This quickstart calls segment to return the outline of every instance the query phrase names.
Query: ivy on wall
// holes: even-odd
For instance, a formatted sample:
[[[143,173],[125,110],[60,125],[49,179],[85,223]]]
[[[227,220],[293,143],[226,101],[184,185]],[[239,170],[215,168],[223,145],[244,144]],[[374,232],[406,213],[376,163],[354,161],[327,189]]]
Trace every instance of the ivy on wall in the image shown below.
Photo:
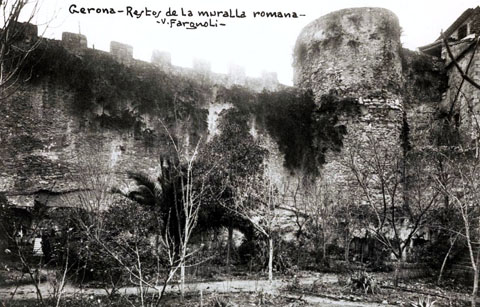
[[[57,41],[45,40],[33,51],[28,60],[23,66],[22,73],[29,77],[29,82],[34,84],[46,80],[65,87],[73,93],[73,103],[68,107],[74,115],[86,118],[98,124],[99,128],[121,130],[133,129],[137,133],[141,133],[145,128],[142,119],[142,115],[147,114],[160,117],[169,124],[177,120],[189,122],[189,132],[193,132],[206,129],[206,112],[201,110],[196,106],[203,102],[200,93],[207,90],[204,84],[193,79],[180,76],[173,76],[149,64],[144,65],[138,64],[127,66],[115,61],[108,53],[96,50],[87,49],[78,55],[67,50]]]
[[[234,87],[230,89],[222,88],[217,97],[224,102],[230,102],[241,112],[250,116],[255,122],[258,129],[262,132],[266,132],[275,140],[285,157],[284,164],[289,170],[302,170],[309,174],[317,174],[319,166],[325,163],[325,154],[328,150],[339,151],[343,145],[343,138],[347,131],[345,126],[338,125],[339,115],[347,113],[352,115],[358,112],[356,100],[348,98],[340,98],[333,94],[321,97],[321,104],[317,105],[314,100],[312,92],[289,88],[273,92],[265,91],[255,94],[242,87]]]
[[[204,107],[214,86],[212,82],[205,82],[192,76],[172,75],[152,65],[137,63],[128,66],[115,61],[108,53],[87,49],[78,54],[66,50],[60,42],[45,40],[31,55],[22,70],[23,74],[30,76],[29,81],[34,84],[46,81],[65,87],[73,93],[73,101],[69,107],[73,114],[90,120],[101,129],[133,130],[148,139],[151,147],[158,132],[146,129],[142,116],[147,114],[152,117],[159,117],[171,128],[175,122],[181,122],[182,127],[193,137],[192,144],[207,130],[207,111]],[[276,141],[285,158],[284,164],[290,170],[302,170],[311,174],[317,174],[320,165],[325,163],[325,154],[328,150],[339,151],[343,145],[343,137],[346,132],[346,127],[338,124],[339,114],[357,112],[356,100],[345,98],[340,98],[333,94],[325,95],[320,98],[320,103],[316,105],[311,92],[293,88],[284,88],[273,92],[267,91],[257,93],[247,88],[236,86],[229,88],[217,85],[216,101],[232,103],[241,118],[254,119],[259,130],[268,134]]]

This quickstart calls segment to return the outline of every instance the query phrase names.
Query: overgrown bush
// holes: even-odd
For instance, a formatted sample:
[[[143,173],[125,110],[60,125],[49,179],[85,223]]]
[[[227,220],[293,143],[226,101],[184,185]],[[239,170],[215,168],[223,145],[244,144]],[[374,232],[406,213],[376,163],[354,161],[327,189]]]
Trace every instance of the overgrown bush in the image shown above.
[[[350,278],[349,287],[354,291],[359,291],[359,290],[365,293],[366,294],[373,294],[378,293],[380,292],[380,288],[374,276],[370,274],[365,271],[355,271]]]
[[[406,81],[404,87],[404,101],[407,103],[416,103],[417,101],[436,102],[441,101],[442,97],[441,96],[448,86],[448,79],[442,61],[433,57],[406,49],[402,48],[399,53],[402,61],[403,74]]]
[[[374,251],[375,249],[374,255],[372,258],[367,261],[366,266],[369,271],[376,272],[389,272],[393,271],[393,269],[392,265],[388,263],[390,258],[390,252],[385,246],[376,244]]]
[[[261,271],[267,267],[268,259],[268,245],[265,239],[258,237],[257,238],[250,240],[245,239],[239,247],[238,250],[240,261],[240,263],[249,265],[249,268],[254,271]],[[291,272],[290,269],[295,267],[298,248],[293,242],[288,242],[284,240],[278,235],[276,235],[274,241],[274,249],[275,251],[273,261],[273,267],[275,271],[285,273]]]
[[[16,231],[14,223],[15,221],[13,218],[13,213],[8,203],[8,201],[4,193],[0,193],[0,254],[4,254],[7,249],[12,245],[12,236]],[[11,250],[7,250],[8,254],[10,254]]]
[[[435,240],[431,240],[420,246],[416,246],[411,254],[410,258],[417,262],[424,263],[431,273],[438,273],[444,260],[445,256],[449,250],[450,246],[449,238],[445,236],[441,236]],[[450,252],[449,259],[454,259],[461,254],[462,250],[461,248],[453,248]],[[451,261],[447,261],[447,268],[451,263]]]
[[[162,261],[156,263],[159,250],[155,250],[152,241],[152,230],[156,225],[156,215],[150,209],[139,206],[131,201],[124,200],[115,202],[110,208],[100,213],[89,212],[81,210],[74,210],[58,212],[49,216],[55,223],[55,231],[51,228],[44,240],[50,248],[49,253],[45,255],[50,264],[61,265],[68,262],[69,272],[74,281],[81,282],[94,281],[112,287],[122,284],[128,275],[128,268],[135,268],[138,256],[142,263],[142,272],[147,280],[154,277],[158,265],[163,265]]]
[[[358,114],[359,109],[355,99],[342,97],[333,93],[320,97],[321,102],[317,106],[312,92],[295,89],[284,89],[273,92],[265,91],[258,94],[239,86],[230,88],[220,88],[217,94],[217,102],[229,102],[234,105],[238,113],[250,119],[255,119],[255,127],[262,132],[268,132],[277,143],[281,152],[285,155],[284,165],[290,170],[300,169],[310,174],[318,174],[318,167],[325,162],[325,154],[328,150],[339,151],[343,145],[343,138],[346,133],[346,127],[338,124],[339,116],[343,114],[354,115]]]
[[[228,299],[228,298],[225,297],[214,293],[215,294],[212,294],[208,302],[203,306],[208,307],[232,307],[236,305],[230,303]]]

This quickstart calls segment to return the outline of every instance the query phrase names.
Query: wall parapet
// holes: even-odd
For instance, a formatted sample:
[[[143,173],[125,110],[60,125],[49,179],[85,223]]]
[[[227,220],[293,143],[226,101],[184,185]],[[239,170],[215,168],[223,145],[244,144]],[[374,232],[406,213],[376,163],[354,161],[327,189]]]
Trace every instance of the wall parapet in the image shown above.
[[[118,61],[124,64],[127,64],[133,61],[133,47],[127,44],[122,43],[114,41],[111,41],[110,46],[110,52],[113,57]]]
[[[62,43],[64,47],[70,50],[74,50],[78,49],[82,50],[87,48],[87,39],[85,35],[68,32],[63,32],[62,35]]]
[[[157,50],[153,50],[151,58],[151,63],[163,66],[165,65],[170,66],[171,64],[171,55],[169,52]]]

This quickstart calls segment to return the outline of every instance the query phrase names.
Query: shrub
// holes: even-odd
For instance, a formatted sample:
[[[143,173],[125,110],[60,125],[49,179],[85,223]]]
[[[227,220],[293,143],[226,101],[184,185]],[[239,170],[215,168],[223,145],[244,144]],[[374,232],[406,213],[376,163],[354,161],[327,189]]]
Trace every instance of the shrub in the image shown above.
[[[370,293],[372,294],[379,293],[380,289],[374,276],[364,271],[356,271],[358,272],[354,272],[350,279],[350,283],[349,283],[352,290],[355,291],[361,290],[366,294]]]
[[[252,240],[245,239],[239,247],[238,251],[240,263],[245,264],[249,264],[251,269],[255,271],[260,271],[266,268],[268,263],[268,245],[264,237],[259,237]],[[274,240],[274,249],[276,252],[274,253],[273,266],[275,271],[290,274],[295,270],[295,262],[298,255],[298,247],[294,243],[283,240],[280,235],[276,234]]]
[[[208,302],[205,306],[208,307],[230,307],[234,306],[234,305],[230,303],[228,299],[224,297],[219,295],[213,294],[209,301]]]
[[[297,291],[301,290],[301,286],[298,277],[295,275],[287,284],[285,289],[288,291]]]

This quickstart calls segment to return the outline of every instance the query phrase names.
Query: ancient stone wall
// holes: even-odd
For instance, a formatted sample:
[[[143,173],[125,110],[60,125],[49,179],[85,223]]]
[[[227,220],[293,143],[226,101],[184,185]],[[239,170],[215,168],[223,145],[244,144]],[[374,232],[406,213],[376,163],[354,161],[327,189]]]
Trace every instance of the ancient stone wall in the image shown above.
[[[164,124],[179,143],[187,147],[209,133],[215,134],[215,122],[207,122],[208,113],[221,112],[215,106],[228,102],[217,102],[217,88],[234,86],[225,75],[176,67],[167,63],[170,59],[163,53],[154,53],[152,64],[133,59],[133,49],[128,45],[112,42],[110,53],[87,48],[85,36],[71,33],[64,33],[61,41],[43,40],[22,68],[18,90],[0,105],[0,113],[5,115],[0,122],[0,191],[6,193],[11,201],[22,206],[32,206],[35,197],[43,193],[59,195],[82,189],[88,184],[90,171],[113,174],[112,185],[119,186],[126,184],[126,172],[134,170],[154,174],[158,168],[160,157],[172,154],[172,148]],[[247,91],[261,91],[271,80],[259,80],[248,78],[255,85]],[[198,79],[198,73],[208,74],[208,79]]]
[[[403,95],[405,113],[408,137],[408,142],[413,150],[420,149],[433,145],[434,132],[433,130],[442,111],[439,109],[442,99],[448,87],[448,79],[445,68],[444,62],[442,59],[406,49],[402,49],[402,64],[404,79],[405,81]]]
[[[161,146],[148,145],[144,137],[135,136],[132,131],[98,131],[91,127],[82,126],[82,118],[71,114],[69,109],[74,100],[70,90],[46,81],[36,86],[27,85],[20,90],[5,103],[0,104],[1,113],[8,114],[0,123],[1,142],[0,155],[0,167],[2,171],[0,175],[0,191],[6,191],[10,196],[19,195],[31,195],[43,190],[55,193],[61,193],[81,189],[87,184],[85,176],[93,168],[107,172],[120,174],[133,169],[152,171],[158,166],[158,160],[163,150]],[[117,183],[122,180],[125,176],[119,176]]]

